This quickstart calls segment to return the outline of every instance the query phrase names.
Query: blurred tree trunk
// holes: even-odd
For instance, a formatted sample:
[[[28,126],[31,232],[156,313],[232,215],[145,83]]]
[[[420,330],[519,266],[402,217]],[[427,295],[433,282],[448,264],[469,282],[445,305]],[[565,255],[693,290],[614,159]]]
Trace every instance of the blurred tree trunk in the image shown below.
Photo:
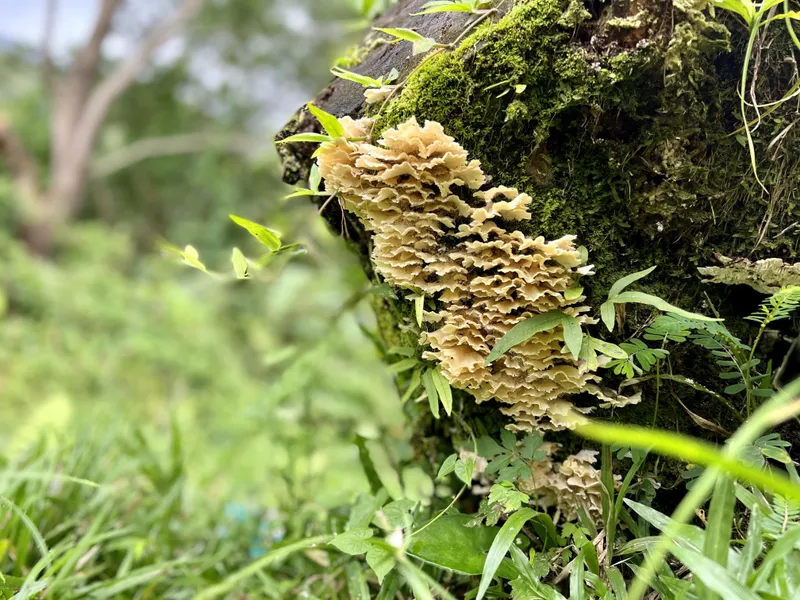
[[[49,43],[56,21],[56,0],[48,0],[42,61],[42,73],[51,95],[52,110],[49,176],[49,185],[42,187],[35,163],[28,155],[21,141],[7,122],[0,125],[0,156],[8,162],[23,203],[24,236],[32,252],[42,255],[50,254],[57,230],[76,216],[84,202],[94,143],[114,101],[132,85],[158,49],[181,30],[201,9],[204,0],[182,0],[174,12],[152,29],[135,49],[107,75],[98,80],[102,59],[102,45],[111,30],[114,18],[124,0],[103,0],[89,40],[78,52],[72,65],[62,76],[54,72]]]
[[[696,267],[717,264],[716,256],[800,259],[800,238],[784,234],[800,217],[799,189],[790,183],[800,177],[800,130],[763,125],[755,132],[760,174],[769,192],[757,185],[746,151],[732,133],[741,125],[737,92],[748,30],[726,11],[710,14],[702,0],[520,0],[503,3],[464,40],[459,37],[482,17],[456,12],[417,16],[426,0],[402,0],[373,25],[412,29],[445,45],[458,41],[455,50],[440,50],[430,61],[411,55],[410,43],[376,44],[385,35],[370,31],[362,44],[363,60],[351,70],[377,79],[398,68],[403,86],[377,116],[375,140],[383,130],[411,118],[438,121],[481,165],[494,184],[512,186],[532,196],[532,218],[524,233],[551,239],[573,233],[587,249],[598,275],[584,279],[590,306],[599,308],[613,282],[626,274],[658,264],[658,269],[642,283],[647,290],[685,308],[706,313],[716,309],[746,336],[748,331],[742,317],[754,310],[762,297],[742,285],[736,290],[702,283]],[[792,85],[795,69],[786,32],[773,29],[760,40],[751,92],[763,103],[779,99]],[[677,402],[662,400],[655,417],[652,401],[617,411],[615,418],[709,436]],[[377,107],[365,104],[363,87],[338,78],[315,99],[315,104],[338,117],[376,116]],[[334,202],[327,202],[323,215],[337,233],[348,239],[370,274],[370,237],[358,220]],[[295,184],[308,178],[314,144],[279,145],[286,183]],[[375,300],[380,332],[390,347],[402,338],[403,301]],[[677,372],[715,386],[714,362],[690,349],[670,357]],[[681,400],[704,419],[735,429],[730,410],[683,386]],[[638,333],[653,315],[649,309],[630,305],[617,341]],[[307,110],[301,109],[276,138],[321,129]],[[464,404],[490,428],[499,422],[496,404]],[[419,440],[446,430],[446,426],[422,416],[415,428]],[[789,123],[795,120],[788,105],[776,111]]]

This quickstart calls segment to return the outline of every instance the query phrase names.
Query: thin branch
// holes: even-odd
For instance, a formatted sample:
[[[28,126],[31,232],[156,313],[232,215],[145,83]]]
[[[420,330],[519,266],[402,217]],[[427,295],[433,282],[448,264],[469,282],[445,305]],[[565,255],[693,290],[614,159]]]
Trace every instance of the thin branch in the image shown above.
[[[243,134],[219,135],[211,133],[198,132],[171,136],[148,138],[137,141],[121,149],[112,152],[95,160],[91,167],[91,178],[98,179],[106,177],[140,162],[152,158],[196,153],[214,149],[226,150],[233,153],[246,155],[251,154],[258,148],[257,141],[253,138]]]
[[[77,148],[79,152],[86,152],[90,150],[93,140],[111,105],[134,81],[160,47],[182,29],[184,25],[198,14],[203,4],[203,0],[182,0],[181,5],[173,14],[150,33],[132,55],[115,68],[109,76],[100,82],[90,94],[75,132]],[[118,0],[107,0],[107,2],[114,2]]]
[[[58,0],[47,0],[45,11],[45,21],[43,33],[41,53],[41,67],[43,80],[46,88],[51,89],[52,87],[53,68],[52,49],[52,42],[54,35]]]

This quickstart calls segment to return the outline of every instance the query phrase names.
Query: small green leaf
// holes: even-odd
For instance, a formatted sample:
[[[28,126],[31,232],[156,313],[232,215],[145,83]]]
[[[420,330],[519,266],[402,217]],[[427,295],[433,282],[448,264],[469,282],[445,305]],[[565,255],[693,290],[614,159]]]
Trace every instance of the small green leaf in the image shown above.
[[[613,302],[609,300],[603,303],[600,308],[602,321],[610,332],[613,331],[616,319],[616,314]]]
[[[563,337],[565,344],[572,355],[574,360],[578,360],[583,340],[583,334],[580,322],[574,317],[568,315],[564,315],[561,322],[563,333]]]
[[[419,362],[417,359],[412,357],[413,358],[407,358],[396,362],[389,365],[388,370],[392,373],[398,374],[414,368]]]
[[[724,389],[724,393],[731,395],[738,394],[746,389],[745,383],[739,383],[732,385],[728,386]]]
[[[477,444],[478,454],[482,457],[489,459],[499,454],[504,453],[504,449],[494,440],[490,437],[485,435],[478,438]]]
[[[608,357],[616,359],[628,359],[628,353],[616,344],[610,343],[600,339],[591,337],[586,337],[588,342],[595,350]]]
[[[495,484],[490,488],[490,492],[488,500],[490,504],[500,504],[503,508],[504,512],[516,511],[529,501],[529,496],[526,494],[517,490],[513,483],[509,481],[502,481]]]
[[[424,317],[424,304],[425,298],[422,294],[414,296],[415,315],[418,326],[422,328]]]
[[[334,139],[344,136],[344,128],[335,116],[317,107],[311,102],[307,106],[308,110],[316,117],[320,124],[329,136]]]
[[[349,71],[339,67],[333,67],[330,72],[335,76],[359,84],[366,88],[381,87],[382,82],[374,78]]]
[[[439,367],[436,367],[432,372],[432,379],[437,391],[439,399],[447,415],[450,416],[452,412],[452,407],[453,401],[452,390],[449,382],[441,372]]]
[[[355,555],[365,553],[372,547],[370,543],[366,541],[374,535],[372,529],[352,529],[337,536],[329,543],[347,555]]]
[[[501,431],[501,442],[504,448],[511,452],[515,452],[517,445],[517,440],[516,435],[512,432],[506,429]]]
[[[542,436],[538,433],[533,433],[526,436],[523,441],[520,451],[520,455],[527,460],[532,460],[536,451],[540,448],[543,442]]]
[[[432,370],[428,369],[422,375],[422,382],[428,397],[430,408],[434,418],[439,419],[439,402],[437,389],[433,379]]]
[[[281,197],[286,200],[297,197],[310,196],[316,196],[317,194],[313,191],[309,189],[301,188],[295,188],[295,191],[288,195]]]
[[[310,190],[316,194],[319,190],[319,186],[321,182],[321,176],[318,164],[315,161],[312,165],[309,176],[309,186]]]
[[[190,266],[197,269],[207,273],[207,269],[203,263],[199,259],[199,255],[196,249],[192,245],[187,245],[180,253],[183,258],[185,263]]]
[[[506,554],[526,522],[539,513],[529,508],[523,508],[509,517],[495,538],[487,555],[482,572],[480,583],[476,600],[482,600],[488,589]]]
[[[565,290],[564,295],[565,300],[570,301],[574,300],[580,297],[583,293],[584,287],[579,285],[575,285]]]
[[[412,42],[413,48],[413,54],[419,54],[428,51],[438,43],[434,40],[426,37],[411,29],[403,28],[373,28],[376,30],[385,33],[398,39]]]
[[[793,462],[789,454],[784,449],[771,446],[766,446],[761,449],[761,453],[766,457],[776,461],[785,464],[789,464]]]
[[[474,466],[474,461],[471,457],[464,460],[457,460],[454,469],[456,476],[466,485],[470,485],[472,481]]]
[[[454,514],[441,517],[420,531],[411,535],[407,551],[409,555],[437,567],[468,575],[479,575],[483,570],[487,554],[498,532],[498,528],[484,526],[470,527],[466,526],[474,519],[469,515]],[[497,574],[510,580],[516,576],[516,571],[510,561],[506,560],[496,570]]]
[[[304,142],[316,143],[330,142],[334,140],[330,136],[317,133],[310,132],[308,133],[302,133],[293,135],[277,141],[276,144],[280,144]]]
[[[410,527],[413,521],[412,517],[410,513],[415,507],[417,503],[406,498],[403,498],[389,503],[380,509],[383,514],[389,527],[393,529]]]
[[[465,12],[469,13],[473,12],[473,7],[465,2],[442,0],[434,0],[423,5],[423,11],[416,13],[412,13],[411,16],[418,16],[427,14],[447,12]]]
[[[454,470],[458,456],[455,452],[445,459],[441,466],[437,475],[437,479],[442,479],[454,471]]]
[[[597,354],[592,344],[590,343],[584,343],[581,348],[581,351],[579,355],[579,359],[585,362],[589,371],[595,371],[599,368],[599,364]]]
[[[484,364],[489,365],[495,360],[503,355],[513,347],[527,340],[537,333],[552,329],[561,324],[564,313],[557,310],[552,310],[545,313],[531,317],[517,324],[507,333],[500,339],[491,351]]]
[[[649,305],[665,312],[675,314],[690,319],[709,322],[719,322],[724,319],[713,318],[683,310],[675,306],[656,296],[640,292],[624,292],[613,299],[614,304],[623,303],[637,303]]]
[[[275,232],[255,222],[230,214],[229,216],[232,221],[249,232],[254,237],[273,252],[278,251],[281,247],[281,243],[279,235]]]
[[[420,367],[419,367],[413,371],[409,382],[405,392],[401,398],[401,404],[405,404],[411,397],[414,392],[418,389],[421,382],[421,376],[422,372]]]
[[[623,290],[636,281],[645,277],[655,270],[657,266],[653,266],[649,268],[623,277],[614,283],[608,293],[608,299],[612,300],[618,296]]]
[[[385,577],[395,566],[396,560],[393,554],[386,548],[378,546],[373,546],[366,552],[366,562],[375,573],[377,577],[379,584],[382,584]]]
[[[359,494],[351,508],[349,517],[345,527],[345,531],[349,531],[355,529],[367,529],[380,505],[387,499],[388,494],[384,488],[381,488],[378,494],[374,496],[372,494],[364,493]]]
[[[248,270],[248,262],[246,258],[238,248],[234,247],[232,253],[231,261],[237,278],[240,279],[245,279],[249,277]]]

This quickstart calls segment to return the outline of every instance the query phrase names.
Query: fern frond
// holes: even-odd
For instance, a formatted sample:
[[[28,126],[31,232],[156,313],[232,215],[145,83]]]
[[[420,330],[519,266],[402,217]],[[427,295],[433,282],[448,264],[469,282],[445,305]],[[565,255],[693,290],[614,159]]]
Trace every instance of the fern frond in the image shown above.
[[[785,286],[764,301],[755,313],[745,318],[758,323],[765,327],[772,322],[788,318],[791,314],[800,307],[800,286]]]
[[[776,494],[773,499],[770,507],[771,511],[765,517],[763,524],[765,532],[779,538],[785,534],[788,530],[800,527],[800,506],[796,503],[786,499],[781,496]]]

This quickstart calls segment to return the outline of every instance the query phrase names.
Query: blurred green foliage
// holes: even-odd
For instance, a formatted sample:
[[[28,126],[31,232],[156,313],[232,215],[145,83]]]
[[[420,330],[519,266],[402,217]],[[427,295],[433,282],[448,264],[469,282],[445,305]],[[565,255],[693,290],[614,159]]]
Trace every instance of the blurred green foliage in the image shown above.
[[[154,67],[114,105],[97,142],[97,159],[110,156],[138,140],[201,133],[217,140],[192,152],[148,158],[92,179],[85,208],[60,240],[52,261],[32,256],[17,236],[22,210],[8,167],[0,162],[0,495],[9,502],[0,507],[0,573],[21,579],[31,574],[60,581],[54,597],[135,597],[186,597],[260,554],[278,538],[266,533],[263,515],[285,535],[302,536],[369,487],[360,465],[354,435],[400,439],[406,434],[396,390],[375,349],[359,328],[375,328],[363,294],[369,285],[356,261],[305,200],[280,201],[287,192],[271,141],[274,125],[323,84],[336,54],[342,52],[361,18],[357,2],[303,0],[293,3],[230,0],[210,3],[190,29],[182,56]],[[50,103],[36,62],[27,49],[0,54],[0,113],[9,120],[37,164],[43,186],[48,181]],[[286,243],[302,243],[307,254],[273,260],[260,280],[221,282],[186,267],[159,249],[159,242],[196,246],[208,268],[230,271],[231,247],[258,255],[258,243],[227,217],[233,212],[280,230]],[[30,529],[8,503],[30,516],[51,551],[56,547],[66,562],[47,564],[38,575],[34,567],[44,555]],[[96,480],[100,489],[43,475],[55,473]],[[283,598],[301,577],[273,589],[270,597]],[[229,138],[246,138],[247,151],[230,151]],[[128,580],[132,587],[111,588]]]

